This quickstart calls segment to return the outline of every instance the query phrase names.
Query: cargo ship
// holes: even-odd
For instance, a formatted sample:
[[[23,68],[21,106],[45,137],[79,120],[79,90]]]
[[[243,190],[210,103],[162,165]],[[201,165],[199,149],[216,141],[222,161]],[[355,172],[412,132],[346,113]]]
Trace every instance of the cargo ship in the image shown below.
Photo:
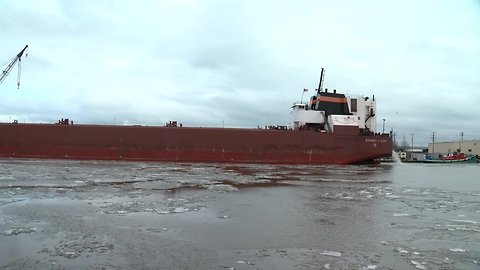
[[[9,158],[100,160],[151,161],[160,162],[251,163],[282,164],[351,164],[375,162],[378,158],[389,157],[392,153],[392,139],[390,135],[376,132],[376,104],[375,97],[348,97],[334,90],[323,89],[324,70],[322,69],[319,86],[307,102],[295,102],[292,106],[290,126],[273,126],[250,128],[222,128],[186,127],[172,120],[163,126],[75,124],[66,118],[51,124],[27,123],[12,122],[0,124],[0,157]]]

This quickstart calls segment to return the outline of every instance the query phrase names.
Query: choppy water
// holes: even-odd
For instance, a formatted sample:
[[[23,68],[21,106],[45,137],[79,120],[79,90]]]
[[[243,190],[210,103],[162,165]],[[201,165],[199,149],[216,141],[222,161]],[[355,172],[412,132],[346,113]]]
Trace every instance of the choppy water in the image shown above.
[[[0,163],[0,269],[480,269],[480,166],[476,164],[429,165],[419,164],[385,164],[373,166],[310,166],[143,163],[79,161],[21,160],[3,159]]]

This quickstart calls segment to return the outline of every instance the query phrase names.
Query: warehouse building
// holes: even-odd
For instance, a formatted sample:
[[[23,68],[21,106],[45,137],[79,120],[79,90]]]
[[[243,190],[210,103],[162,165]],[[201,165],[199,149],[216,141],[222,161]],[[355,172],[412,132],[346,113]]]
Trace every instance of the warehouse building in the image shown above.
[[[458,153],[462,153],[470,155],[476,155],[480,156],[480,140],[471,140],[467,141],[459,141],[445,142],[441,142],[429,143],[428,149],[428,153],[432,153],[445,154],[457,152]]]

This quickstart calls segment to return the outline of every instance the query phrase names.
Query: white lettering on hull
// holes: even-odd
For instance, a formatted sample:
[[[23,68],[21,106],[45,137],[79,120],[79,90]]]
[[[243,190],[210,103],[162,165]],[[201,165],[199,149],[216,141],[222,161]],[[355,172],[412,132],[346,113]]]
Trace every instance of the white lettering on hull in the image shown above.
[[[366,141],[364,142],[371,143],[386,143],[389,141],[386,139],[380,139],[374,138],[376,139],[369,138],[364,140]]]

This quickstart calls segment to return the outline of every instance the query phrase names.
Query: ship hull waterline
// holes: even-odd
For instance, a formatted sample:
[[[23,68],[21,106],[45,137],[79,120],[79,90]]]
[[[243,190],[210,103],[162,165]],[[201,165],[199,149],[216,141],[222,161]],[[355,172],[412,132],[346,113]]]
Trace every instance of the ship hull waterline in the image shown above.
[[[96,160],[115,160],[169,162],[236,163],[295,164],[352,164],[372,162],[379,158],[391,156],[392,151],[392,139],[387,136],[338,135],[331,133],[303,130],[238,129],[230,128],[202,128],[143,126],[85,125],[21,124],[0,124],[0,157],[15,158]]]

